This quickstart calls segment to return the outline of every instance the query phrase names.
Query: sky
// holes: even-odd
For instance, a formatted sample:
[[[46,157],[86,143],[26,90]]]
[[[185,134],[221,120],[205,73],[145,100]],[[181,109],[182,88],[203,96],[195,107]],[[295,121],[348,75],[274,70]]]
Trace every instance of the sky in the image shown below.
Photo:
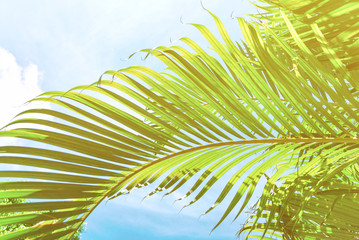
[[[0,126],[4,126],[18,113],[35,105],[23,104],[44,91],[58,90],[65,91],[77,85],[90,84],[98,80],[103,72],[110,69],[118,69],[133,65],[142,65],[160,69],[161,65],[153,59],[142,60],[143,55],[138,54],[128,60],[129,55],[141,49],[180,44],[178,40],[182,36],[190,37],[206,47],[205,42],[198,32],[187,23],[202,23],[215,32],[213,20],[197,0],[106,0],[99,1],[91,0],[31,0],[1,0],[0,11]],[[142,201],[142,197],[150,190],[143,189],[100,205],[87,220],[87,229],[80,239],[88,240],[103,239],[155,239],[184,240],[189,239],[200,240],[209,239],[216,240],[233,239],[243,221],[227,221],[210,234],[212,228],[223,212],[224,207],[220,207],[207,215],[201,216],[213,199],[210,194],[198,205],[180,211],[184,203],[174,201],[181,193],[161,199],[161,194]],[[241,16],[249,19],[243,14],[256,12],[255,8],[246,0],[202,0],[203,5],[218,16],[224,23],[233,38],[240,39],[241,35],[237,22],[233,17]],[[0,144],[11,144],[12,139],[2,139]]]

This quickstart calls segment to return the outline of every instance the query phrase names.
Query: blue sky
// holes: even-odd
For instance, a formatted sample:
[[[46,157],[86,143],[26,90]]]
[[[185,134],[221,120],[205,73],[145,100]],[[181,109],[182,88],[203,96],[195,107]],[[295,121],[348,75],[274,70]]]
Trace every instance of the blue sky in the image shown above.
[[[117,69],[136,64],[149,66],[161,69],[160,65],[152,58],[142,62],[140,54],[127,61],[127,57],[132,53],[143,48],[151,48],[162,45],[180,44],[176,40],[184,35],[192,38],[204,45],[206,44],[193,27],[185,23],[201,23],[216,31],[210,15],[202,9],[200,1],[194,0],[113,0],[92,1],[86,0],[54,0],[50,1],[40,0],[14,0],[2,2],[0,9],[0,28],[1,32],[0,45],[0,108],[2,113],[0,117],[0,125],[4,125],[18,112],[28,107],[24,102],[44,91],[57,90],[65,91],[77,85],[94,83],[104,71],[110,69]],[[210,239],[215,240],[232,239],[244,219],[231,223],[230,219],[209,235],[210,231],[223,212],[224,206],[217,209],[205,216],[199,217],[214,200],[210,194],[194,207],[179,212],[184,203],[178,202],[172,203],[181,193],[161,200],[161,196],[154,196],[141,202],[142,197],[150,190],[145,189],[103,204],[87,219],[87,231],[83,234],[82,239],[168,239],[172,240],[179,239]],[[244,13],[253,12],[255,8],[245,0],[203,0],[203,5],[222,19],[234,39],[241,37],[237,22],[230,16],[244,16]],[[9,143],[2,140],[0,144]]]

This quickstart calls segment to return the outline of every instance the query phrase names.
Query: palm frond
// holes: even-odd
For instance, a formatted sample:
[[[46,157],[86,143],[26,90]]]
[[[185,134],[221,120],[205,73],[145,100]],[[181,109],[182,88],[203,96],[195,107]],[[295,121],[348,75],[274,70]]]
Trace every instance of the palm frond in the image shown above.
[[[0,219],[1,225],[32,223],[31,227],[4,235],[1,239],[31,238],[48,239],[67,239],[74,234],[91,212],[105,199],[114,198],[162,179],[150,195],[166,190],[168,195],[181,188],[186,192],[183,198],[191,198],[189,206],[201,199],[228,172],[233,176],[225,183],[206,213],[223,203],[231,190],[236,192],[215,228],[233,212],[236,219],[252,200],[254,191],[263,187],[260,179],[267,178],[264,189],[253,217],[241,231],[247,231],[254,237],[282,236],[286,239],[306,237],[316,239],[313,230],[320,230],[321,236],[346,237],[357,233],[357,226],[349,222],[356,216],[342,213],[350,206],[356,206],[358,149],[358,108],[357,59],[353,53],[357,52],[358,31],[352,24],[359,10],[358,3],[344,0],[346,7],[330,6],[334,1],[291,1],[269,1],[272,5],[264,7],[265,12],[258,15],[260,22],[237,19],[245,39],[240,43],[231,39],[220,20],[212,14],[222,40],[217,39],[205,26],[194,24],[211,46],[212,52],[206,51],[189,38],[181,38],[184,46],[160,47],[141,51],[160,59],[167,68],[162,74],[146,67],[134,66],[119,70],[107,70],[96,83],[88,86],[78,86],[67,92],[47,92],[34,99],[54,104],[52,109],[33,109],[23,112],[0,133],[0,137],[14,137],[26,140],[29,146],[0,146],[0,163],[31,167],[31,170],[0,171],[1,178],[26,178],[27,182],[0,183],[1,198],[36,199],[30,203],[15,204],[10,207],[0,206],[0,213],[24,212],[20,215]],[[336,193],[345,196],[337,200]],[[235,208],[242,199],[240,209]],[[233,189],[238,181],[240,188]],[[42,117],[32,118],[33,113]]]

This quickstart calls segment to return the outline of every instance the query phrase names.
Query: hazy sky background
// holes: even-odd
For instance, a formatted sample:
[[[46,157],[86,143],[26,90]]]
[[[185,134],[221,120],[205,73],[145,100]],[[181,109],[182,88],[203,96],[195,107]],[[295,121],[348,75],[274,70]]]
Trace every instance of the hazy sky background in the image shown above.
[[[23,103],[42,92],[53,90],[67,90],[77,85],[94,83],[104,71],[110,69],[119,69],[130,65],[139,64],[158,68],[162,67],[152,58],[142,62],[140,54],[126,62],[127,57],[132,53],[143,48],[151,48],[162,45],[181,44],[176,40],[183,36],[197,40],[203,46],[208,46],[198,32],[187,23],[202,23],[215,32],[215,26],[211,17],[201,6],[200,0],[103,0],[99,1],[89,0],[30,0],[0,0],[0,114],[0,126],[6,125],[14,115],[27,107]],[[173,203],[174,199],[180,197],[180,193],[161,200],[161,195],[155,196],[141,202],[142,196],[149,191],[141,190],[131,195],[122,197],[102,204],[87,220],[87,231],[83,234],[82,239],[132,239],[167,239],[171,240],[202,239],[233,239],[236,232],[240,227],[241,220],[232,223],[228,220],[210,235],[210,231],[223,212],[223,207],[205,216],[198,217],[216,200],[208,196],[198,205],[178,213],[184,203],[179,202]],[[256,12],[247,0],[203,0],[204,6],[220,17],[235,40],[241,37],[237,21],[231,17],[244,16],[244,13]],[[3,139],[0,144],[5,144]]]

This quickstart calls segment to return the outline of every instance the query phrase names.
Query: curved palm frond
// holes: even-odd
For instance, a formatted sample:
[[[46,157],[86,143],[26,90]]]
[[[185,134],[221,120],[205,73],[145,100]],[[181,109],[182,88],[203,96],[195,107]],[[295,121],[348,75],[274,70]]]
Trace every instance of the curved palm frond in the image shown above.
[[[50,102],[55,106],[51,109],[31,109],[22,113],[0,133],[0,137],[15,137],[29,141],[30,146],[0,146],[0,163],[27,166],[32,170],[0,171],[0,178],[34,179],[26,182],[5,182],[0,184],[1,198],[36,199],[30,203],[15,204],[10,207],[0,205],[0,213],[23,212],[11,217],[0,217],[0,225],[31,223],[31,227],[4,235],[1,239],[33,238],[40,239],[68,239],[76,232],[86,218],[104,199],[113,198],[159,180],[159,185],[150,195],[167,190],[167,195],[179,189],[187,189],[183,198],[192,197],[189,206],[198,201],[227,173],[234,172],[206,213],[223,203],[230,191],[236,192],[216,226],[233,212],[238,216],[252,200],[254,191],[261,187],[260,179],[266,178],[266,184],[253,216],[242,230],[257,237],[278,236],[288,239],[330,236],[336,238],[358,234],[357,226],[350,222],[356,215],[342,214],[350,206],[356,206],[358,158],[358,107],[357,58],[358,44],[357,29],[351,26],[354,16],[358,15],[358,2],[344,1],[346,7],[331,6],[335,1],[269,1],[272,5],[264,7],[265,12],[256,16],[261,22],[246,22],[241,18],[237,18],[245,39],[240,43],[233,41],[218,18],[212,14],[223,41],[218,40],[204,25],[192,24],[201,32],[213,49],[211,55],[189,38],[181,38],[185,46],[161,47],[143,50],[146,54],[156,56],[168,69],[162,74],[141,65],[104,73],[100,80],[90,86],[79,86],[67,92],[47,92],[32,100]],[[313,230],[319,229],[323,235],[315,236]],[[240,183],[239,188],[234,190],[235,183]],[[32,118],[33,113],[43,117]],[[242,201],[240,208],[235,207]]]

